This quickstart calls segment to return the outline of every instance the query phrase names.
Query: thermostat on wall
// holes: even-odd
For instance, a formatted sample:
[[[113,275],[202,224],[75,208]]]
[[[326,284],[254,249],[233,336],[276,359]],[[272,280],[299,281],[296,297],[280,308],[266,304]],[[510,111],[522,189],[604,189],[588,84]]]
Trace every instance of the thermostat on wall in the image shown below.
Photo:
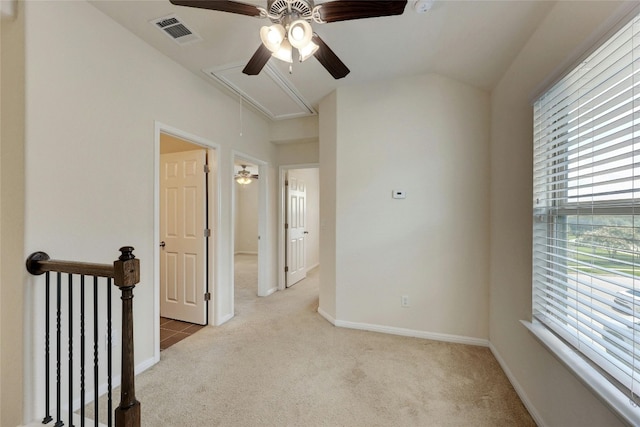
[[[406,192],[403,190],[393,190],[392,195],[393,198],[396,199],[405,199],[406,197]]]

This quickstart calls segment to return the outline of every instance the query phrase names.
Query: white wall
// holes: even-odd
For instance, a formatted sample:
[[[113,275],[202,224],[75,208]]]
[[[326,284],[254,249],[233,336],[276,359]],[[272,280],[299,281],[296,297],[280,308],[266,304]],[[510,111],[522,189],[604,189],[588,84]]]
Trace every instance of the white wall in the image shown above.
[[[217,284],[214,294],[217,320],[233,316],[232,290],[224,285],[231,282],[231,231],[232,147],[270,163],[266,174],[270,181],[269,254],[276,254],[276,173],[274,167],[275,150],[268,140],[269,128],[264,119],[248,111],[243,114],[243,136],[237,133],[239,119],[237,102],[160,54],[86,2],[25,2],[26,36],[26,176],[25,255],[42,249],[56,259],[79,259],[91,262],[109,263],[118,256],[117,249],[124,244],[133,245],[141,262],[141,282],[135,290],[135,309],[136,363],[153,361],[155,348],[154,316],[157,282],[154,266],[154,195],[155,121],[219,144],[219,159],[221,200]],[[268,281],[276,286],[275,268],[269,268]],[[37,417],[42,415],[31,408],[29,416]],[[275,261],[275,255],[270,255],[269,265]],[[37,400],[33,407],[42,406]]]
[[[336,278],[336,183],[337,161],[337,132],[338,120],[337,97],[335,90],[322,100],[319,107],[321,114],[319,118],[319,138],[320,144],[319,151],[320,165],[320,187],[322,191],[320,195],[320,263],[322,267],[320,271],[319,302],[319,313],[333,322],[336,318],[336,303],[337,299]]]
[[[438,75],[425,75],[376,84],[338,88],[333,103],[330,98],[321,104],[320,139],[322,203],[328,198],[336,197],[335,215],[321,206],[321,223],[329,224],[335,218],[335,246],[326,240],[321,241],[321,250],[334,258],[335,266],[336,320],[353,327],[384,327],[387,331],[425,336],[445,336],[449,339],[486,344],[488,337],[488,285],[489,145],[489,95],[485,92]],[[327,175],[333,173],[330,167],[325,171],[325,159],[336,164],[336,183],[332,186]],[[336,114],[335,138],[331,135],[333,122],[325,124],[325,114]],[[392,190],[406,190],[407,199],[392,200]],[[325,261],[321,253],[322,277],[321,287],[332,286],[331,281],[324,282]],[[401,307],[401,295],[409,296],[410,308]],[[329,313],[321,297],[321,308]],[[335,146],[335,157],[331,151],[331,145]]]
[[[279,165],[315,164],[319,163],[319,146],[317,138],[316,140],[304,142],[281,144],[276,145],[277,155],[277,160]]]
[[[294,119],[275,121],[271,122],[270,127],[270,141],[277,143],[306,142],[311,141],[317,141],[319,121],[317,114],[316,116],[303,117]]]
[[[247,185],[243,185],[236,183],[234,184],[236,193],[235,202],[235,220],[234,253],[257,254],[258,252],[258,181],[254,181]]]
[[[491,184],[491,293],[490,338],[494,352],[499,358],[539,424],[550,426],[614,426],[622,424],[603,404],[547,351],[518,321],[531,318],[532,172],[533,110],[530,102],[535,89],[559,66],[595,31],[599,32],[603,24],[619,5],[619,2],[558,2],[531,38],[492,93]]]
[[[23,305],[25,288],[23,278],[25,274],[24,263],[24,109],[24,24],[23,15],[21,12],[14,21],[3,14],[0,20],[0,196],[0,426],[14,426],[21,423],[23,415],[23,330],[25,323]],[[3,13],[9,5],[2,2]]]

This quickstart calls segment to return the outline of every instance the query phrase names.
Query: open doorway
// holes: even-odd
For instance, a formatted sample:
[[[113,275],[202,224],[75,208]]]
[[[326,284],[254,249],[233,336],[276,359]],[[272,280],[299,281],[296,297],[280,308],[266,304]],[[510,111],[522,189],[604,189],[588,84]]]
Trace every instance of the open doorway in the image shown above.
[[[279,289],[284,289],[292,286],[305,278],[309,272],[319,267],[319,239],[320,235],[319,210],[319,168],[317,164],[307,165],[284,166],[280,167],[281,200],[281,210],[279,230],[280,236],[279,262],[280,266]]]
[[[233,152],[232,163],[233,174],[232,189],[232,229],[233,233],[232,244],[232,271],[234,275],[233,291],[234,309],[234,315],[242,314],[243,303],[249,303],[248,307],[258,297],[267,296],[278,289],[273,285],[269,286],[268,275],[269,271],[268,242],[267,194],[268,182],[267,163],[253,157],[237,152]]]
[[[238,158],[234,160],[234,191],[235,195],[234,206],[234,296],[235,314],[240,316],[247,305],[258,296],[259,222],[259,167],[246,160]]]
[[[209,323],[210,311],[209,303],[214,285],[214,241],[217,237],[212,232],[217,203],[216,183],[217,179],[216,156],[217,150],[205,141],[157,124],[156,133],[158,148],[156,171],[156,232],[157,250],[155,258],[155,268],[158,279],[157,288],[157,358],[160,351],[165,349],[196,332]]]

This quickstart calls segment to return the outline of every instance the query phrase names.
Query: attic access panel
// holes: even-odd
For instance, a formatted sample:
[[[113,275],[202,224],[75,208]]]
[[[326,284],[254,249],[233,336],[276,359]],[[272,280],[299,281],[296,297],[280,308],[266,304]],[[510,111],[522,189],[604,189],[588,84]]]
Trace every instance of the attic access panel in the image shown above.
[[[285,76],[268,62],[259,75],[249,76],[242,73],[245,64],[233,64],[202,70],[205,74],[241,97],[272,120],[280,120],[314,115],[318,114]]]

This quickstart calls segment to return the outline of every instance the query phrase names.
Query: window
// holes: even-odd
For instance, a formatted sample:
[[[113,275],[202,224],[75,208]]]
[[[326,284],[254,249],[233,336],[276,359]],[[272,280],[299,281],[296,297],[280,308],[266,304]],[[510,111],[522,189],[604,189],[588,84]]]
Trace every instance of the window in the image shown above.
[[[640,17],[636,17],[534,103],[534,134],[533,317],[587,359],[632,400],[640,404],[640,100]]]

